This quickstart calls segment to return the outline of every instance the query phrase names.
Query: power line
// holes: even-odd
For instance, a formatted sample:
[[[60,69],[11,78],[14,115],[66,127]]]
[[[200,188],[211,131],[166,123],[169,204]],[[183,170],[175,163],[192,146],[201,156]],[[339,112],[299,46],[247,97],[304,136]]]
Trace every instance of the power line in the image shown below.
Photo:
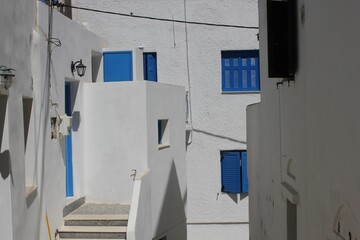
[[[182,23],[197,25],[201,25],[219,27],[235,28],[246,29],[259,29],[258,27],[250,26],[234,25],[222,24],[208,23],[204,22],[188,21],[172,19],[160,18],[153,17],[147,16],[137,15],[121,13],[117,12],[109,11],[102,10],[89,8],[67,5],[61,3],[59,4],[54,4],[54,6],[71,8],[76,9],[94,12],[121,16],[128,17],[145,19],[159,21],[171,22]]]

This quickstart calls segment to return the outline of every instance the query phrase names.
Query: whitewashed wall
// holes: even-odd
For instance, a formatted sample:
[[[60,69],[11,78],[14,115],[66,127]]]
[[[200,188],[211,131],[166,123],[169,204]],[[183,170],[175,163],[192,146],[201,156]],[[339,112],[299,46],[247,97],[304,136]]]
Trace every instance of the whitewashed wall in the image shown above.
[[[137,232],[149,233],[146,238],[158,237],[164,234],[169,236],[174,235],[179,240],[186,235],[186,221],[185,210],[186,188],[185,147],[185,92],[184,87],[141,81],[133,82],[114,82],[85,84],[85,109],[84,113],[86,117],[85,128],[85,162],[84,166],[85,178],[85,194],[89,202],[113,202],[132,203],[131,208],[138,208],[137,216],[151,226],[145,229],[135,225]],[[169,137],[169,147],[159,150],[158,141],[158,119],[168,119]],[[146,184],[141,184],[138,203],[132,202],[134,184],[131,169],[136,169],[138,174],[150,169],[146,177]],[[146,209],[145,204],[151,208]]]
[[[186,235],[186,215],[185,208],[187,193],[185,146],[185,92],[184,87],[149,82],[145,82],[147,87],[146,103],[147,101],[148,150],[149,156],[148,161],[148,165],[151,170],[151,209],[152,237],[158,239],[166,235],[168,239],[185,239]],[[168,119],[169,143],[169,147],[161,149],[158,146],[158,119]]]
[[[287,239],[286,232],[287,221],[286,200],[290,196],[281,183],[285,182],[298,193],[299,199],[297,206],[297,239],[341,239],[351,239],[360,239],[360,210],[359,206],[360,192],[358,185],[360,178],[358,172],[360,151],[358,147],[360,140],[359,126],[360,112],[358,106],[360,100],[358,75],[360,51],[357,46],[360,36],[355,24],[360,20],[357,10],[360,6],[358,1],[349,1],[345,4],[335,1],[320,1],[300,0],[297,4],[299,66],[295,76],[295,83],[285,84],[276,89],[276,79],[267,79],[267,42],[266,19],[266,1],[259,2],[262,94],[262,104],[249,108],[249,120],[259,125],[249,125],[251,149],[261,149],[257,155],[251,150],[249,154],[249,163],[250,177],[250,201],[251,239]],[[301,7],[304,11],[301,15]]]
[[[10,89],[6,109],[6,114],[1,116],[5,123],[0,128],[4,129],[0,151],[0,170],[1,174],[0,183],[0,225],[1,239],[48,239],[45,216],[48,212],[52,237],[57,227],[62,226],[62,210],[66,203],[65,192],[65,164],[63,154],[64,149],[63,141],[50,141],[50,117],[54,112],[54,108],[49,106],[49,100],[47,62],[47,56],[48,8],[43,4],[36,1],[6,0],[0,3],[0,19],[3,26],[0,31],[1,38],[0,45],[0,65],[5,65],[16,69],[16,76],[14,84]],[[58,103],[58,110],[60,114],[64,114],[64,80],[80,81],[80,79],[71,75],[70,68],[71,61],[82,57],[86,65],[91,66],[91,50],[101,50],[105,42],[98,37],[58,13],[54,13],[53,37],[59,38],[63,46],[53,49],[51,65],[51,85],[50,89],[52,101]],[[25,152],[23,113],[22,98],[33,98],[33,103],[27,145]],[[77,144],[81,138],[81,127],[78,132],[74,134],[74,172],[80,180],[82,174],[79,170],[82,148]],[[76,181],[75,193],[81,195],[81,181]],[[80,108],[81,104],[81,89],[79,92],[75,109]],[[30,194],[26,190],[26,186],[38,188]],[[81,81],[91,81],[91,74],[87,74]],[[1,109],[5,106],[1,100]]]
[[[248,30],[187,25],[189,70],[187,67],[187,59],[185,25],[180,23],[162,22],[100,14],[78,10],[74,10],[73,15],[74,20],[87,23],[88,28],[108,40],[114,46],[120,46],[130,48],[134,46],[144,46],[144,52],[157,52],[158,81],[162,83],[170,83],[184,86],[188,89],[188,76],[190,76],[193,118],[193,143],[187,147],[187,176],[188,182],[187,205],[187,221],[191,226],[188,230],[188,239],[217,239],[216,234],[220,235],[230,231],[237,232],[230,239],[248,239],[248,201],[246,196],[231,196],[221,193],[220,172],[220,150],[246,149],[246,105],[260,101],[260,94],[221,94],[221,50],[232,50],[258,49],[257,30]],[[254,26],[258,26],[257,11],[257,1],[238,1],[234,0],[218,1],[201,0],[199,1],[186,1],[187,20],[205,22]],[[116,1],[111,0],[101,1],[80,1],[76,0],[71,3],[78,6],[138,15],[184,20],[184,1],[176,0],[166,1],[162,0],[154,1],[136,0]],[[219,226],[214,229],[215,222]],[[213,234],[208,238],[208,232]]]
[[[85,193],[89,201],[98,202],[104,202],[108,201],[117,202],[130,203],[133,189],[132,168],[140,172],[146,169],[148,156],[147,151],[147,134],[146,93],[146,89],[144,85],[135,83],[112,82],[106,83],[101,83],[85,84],[85,109],[86,121],[84,121],[86,132],[86,136],[84,145],[85,149],[85,164],[84,164],[86,188]]]

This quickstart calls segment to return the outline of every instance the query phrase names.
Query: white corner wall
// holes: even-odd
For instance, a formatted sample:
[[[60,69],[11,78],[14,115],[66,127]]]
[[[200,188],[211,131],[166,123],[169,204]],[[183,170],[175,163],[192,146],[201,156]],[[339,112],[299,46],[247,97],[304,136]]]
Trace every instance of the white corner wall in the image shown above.
[[[185,150],[185,91],[184,87],[158,83],[146,82],[147,90],[147,96],[146,100],[147,104],[148,128],[149,132],[148,137],[148,153],[149,151],[148,165],[151,170],[151,207],[152,237],[159,239],[165,235],[169,239],[183,239],[186,235],[186,214],[185,209],[187,194],[187,188]],[[158,119],[168,119],[169,143],[169,148],[159,149],[158,140]]]
[[[85,144],[85,161],[84,165],[85,179],[86,184],[85,191],[88,201],[99,202],[114,202],[131,203],[133,185],[132,168],[140,172],[146,169],[148,156],[147,149],[147,134],[146,89],[144,84],[135,82],[104,82],[98,83],[85,84],[85,103],[84,122],[86,131]]]
[[[132,81],[130,82],[114,82],[85,84],[84,88],[85,96],[85,119],[86,139],[85,144],[86,154],[84,168],[87,200],[93,202],[110,202],[131,203],[131,218],[133,229],[129,232],[139,239],[146,233],[146,238],[152,238],[159,239],[163,236],[175,236],[171,239],[183,239],[186,235],[186,214],[185,209],[187,188],[186,183],[185,144],[185,91],[183,87],[143,81]],[[158,143],[158,119],[168,119],[169,143],[168,147],[160,149]],[[144,171],[149,171],[144,178],[136,177],[135,184],[131,175],[133,169],[137,169],[137,174],[142,175]]]
[[[359,206],[360,192],[358,185],[360,178],[358,173],[360,152],[358,146],[360,140],[359,123],[360,115],[358,104],[360,102],[358,74],[360,53],[357,47],[360,37],[355,26],[360,19],[357,10],[360,6],[359,1],[350,1],[345,4],[333,0],[325,2],[305,0],[297,1],[298,61],[298,67],[294,83],[285,84],[276,89],[276,82],[281,79],[269,79],[267,72],[267,60],[266,1],[259,1],[261,66],[262,101],[260,105],[249,108],[250,116],[249,120],[259,124],[256,131],[254,125],[249,125],[249,137],[253,149],[259,149],[258,154],[249,154],[250,181],[254,190],[249,195],[254,207],[250,206],[251,239],[287,239],[287,217],[286,200],[291,198],[283,183],[291,187],[299,196],[297,207],[297,239],[351,239],[360,239],[360,210]]]

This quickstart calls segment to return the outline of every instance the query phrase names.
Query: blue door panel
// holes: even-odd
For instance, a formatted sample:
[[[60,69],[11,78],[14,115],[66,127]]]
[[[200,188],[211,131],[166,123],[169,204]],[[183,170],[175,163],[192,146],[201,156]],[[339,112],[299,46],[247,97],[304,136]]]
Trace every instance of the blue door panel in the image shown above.
[[[222,191],[224,192],[235,193],[239,193],[241,189],[240,184],[240,152],[223,152],[222,155],[221,163],[222,179]]]
[[[132,52],[130,51],[119,51],[117,52],[105,52],[103,53],[104,59],[104,82],[125,81],[131,81],[133,80],[132,61]]]
[[[247,162],[247,153],[246,151],[242,151],[241,154],[241,177],[242,191],[240,192],[244,193],[248,193],[248,185]]]
[[[143,58],[144,76],[144,80],[152,81],[157,82],[157,60],[156,53],[144,53]]]
[[[72,158],[72,131],[70,128],[70,134],[65,138],[66,152],[65,156],[66,158],[66,196],[69,197],[73,196],[73,179]],[[70,82],[65,82],[65,111],[66,115],[71,116],[72,116],[71,97],[71,87]]]

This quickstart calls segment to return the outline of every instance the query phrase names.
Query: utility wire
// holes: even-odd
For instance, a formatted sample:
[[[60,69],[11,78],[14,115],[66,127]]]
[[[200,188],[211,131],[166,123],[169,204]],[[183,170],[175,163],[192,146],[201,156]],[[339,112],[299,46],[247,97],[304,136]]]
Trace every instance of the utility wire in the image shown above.
[[[66,7],[76,9],[94,12],[121,16],[128,17],[145,19],[152,20],[170,22],[183,23],[197,25],[201,25],[219,27],[235,28],[246,29],[259,29],[258,27],[252,26],[232,25],[224,24],[220,24],[201,22],[192,21],[180,20],[163,18],[159,18],[147,16],[128,14],[110,11],[81,7],[63,4],[61,3],[59,4],[54,4],[54,6],[62,7]]]

